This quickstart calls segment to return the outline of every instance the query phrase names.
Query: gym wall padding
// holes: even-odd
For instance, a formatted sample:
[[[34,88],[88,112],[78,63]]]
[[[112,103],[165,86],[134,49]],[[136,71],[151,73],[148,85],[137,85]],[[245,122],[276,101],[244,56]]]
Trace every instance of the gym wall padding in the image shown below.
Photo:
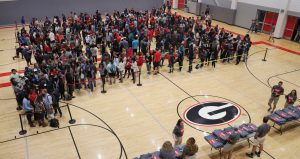
[[[251,20],[256,18],[257,10],[262,10],[274,12],[278,13],[279,11],[279,9],[267,7],[259,6],[260,5],[255,5],[246,3],[238,2],[237,5],[236,15],[234,24],[238,26],[246,28],[250,28],[252,22],[253,21]]]
[[[202,0],[202,1],[201,3],[209,5],[216,6],[224,8],[229,8],[227,9],[231,8],[231,6],[232,0]]]
[[[133,8],[137,10],[146,10],[159,7],[163,4],[163,0],[17,0],[15,1],[0,1],[0,25],[5,25],[14,24],[16,20],[19,24],[20,22],[21,16],[25,16],[26,20],[26,23],[30,22],[31,18],[35,17],[39,19],[47,16],[51,18],[56,15],[59,16],[63,13],[67,15],[72,11],[77,13],[81,12],[94,13],[98,9],[102,13],[111,13],[115,10],[123,11],[126,8],[130,9]]]
[[[208,5],[210,9],[210,14],[211,14],[213,19],[219,21],[229,24],[234,24],[236,14],[236,10],[231,9],[217,6],[209,5]],[[207,7],[207,4],[201,3],[200,11],[201,15],[204,15],[204,13]]]
[[[187,6],[189,9],[189,13],[195,14],[195,15],[199,16],[201,12],[200,11],[201,3],[189,1],[187,1]]]

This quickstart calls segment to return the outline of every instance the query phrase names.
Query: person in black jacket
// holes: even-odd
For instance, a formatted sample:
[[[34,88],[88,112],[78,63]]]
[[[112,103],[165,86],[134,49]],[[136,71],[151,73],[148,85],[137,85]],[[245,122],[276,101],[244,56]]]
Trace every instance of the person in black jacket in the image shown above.
[[[239,47],[238,46],[236,61],[236,65],[238,65],[240,63],[242,55],[243,55],[244,51],[244,45],[242,42]]]
[[[173,46],[170,46],[169,57],[170,55],[169,60],[169,69],[170,67],[169,73],[173,73],[175,60],[175,57],[173,53],[174,53],[174,49]]]
[[[58,79],[58,88],[60,96],[60,98],[65,100],[65,85],[64,80],[62,74]]]
[[[153,58],[151,54],[152,53],[147,52],[145,56],[146,65],[147,69],[147,74],[150,75],[151,73],[151,68],[152,58]]]
[[[65,77],[66,75],[67,88],[68,94],[73,98],[75,98],[75,96],[73,96],[74,87],[73,89],[74,82],[74,76],[73,72],[72,72],[70,67],[68,67],[67,70],[66,74]]]
[[[193,45],[195,44],[191,43],[189,46],[189,52],[188,56],[189,62],[189,68],[188,72],[191,73],[192,69],[192,67],[194,56],[194,46]]]

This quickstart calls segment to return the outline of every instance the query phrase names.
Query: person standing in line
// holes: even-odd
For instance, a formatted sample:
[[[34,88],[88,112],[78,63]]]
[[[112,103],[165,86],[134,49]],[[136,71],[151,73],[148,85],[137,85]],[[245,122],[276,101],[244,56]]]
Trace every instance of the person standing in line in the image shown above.
[[[65,100],[66,96],[65,98],[65,81],[63,75],[59,75],[58,82],[58,87],[60,96],[60,100],[61,99]]]
[[[58,112],[60,115],[61,118],[62,116],[62,112],[59,105],[59,97],[60,95],[58,89],[55,89],[53,92],[52,97],[54,112],[54,116],[56,116]]]
[[[125,63],[121,55],[119,58],[118,71],[119,69],[119,79],[120,83],[123,83],[123,75],[125,68]]]
[[[266,138],[266,136],[269,132],[271,128],[272,127],[268,124],[267,123],[269,119],[270,118],[266,116],[266,117],[263,118],[263,124],[259,126],[255,135],[254,138],[252,152],[250,153],[246,153],[246,157],[247,156],[251,158],[253,158],[254,153],[255,154],[259,157],[260,157],[261,153],[263,150],[263,144]],[[257,153],[256,150],[259,145],[259,150]]]
[[[74,74],[69,65],[67,68],[67,71],[65,76],[67,84],[67,88],[68,94],[71,98],[75,98],[75,96],[73,96],[74,86]]]
[[[139,43],[139,41],[137,37],[132,41],[133,55],[136,56],[137,54]]]
[[[186,144],[184,148],[182,153],[181,158],[186,159],[196,159],[196,154],[198,151],[198,145],[196,144],[196,140],[192,137],[190,137],[186,142]]]
[[[127,77],[128,79],[131,73],[131,69],[132,65],[131,60],[129,57],[126,59],[125,68],[125,72],[123,77],[124,79],[128,71],[128,76]]]
[[[145,56],[146,65],[147,69],[147,74],[150,75],[151,74],[151,70],[152,56],[148,51]]]
[[[227,140],[227,143],[224,145],[222,153],[224,157],[224,159],[231,159],[232,154],[234,147],[234,146],[240,138],[240,134],[239,134],[237,126],[236,128],[235,126],[234,131],[232,134],[230,134]]]
[[[175,127],[174,128],[172,134],[173,132],[173,137],[175,142],[174,145],[176,146],[181,144],[182,142],[182,137],[184,133],[184,123],[182,119],[179,119],[177,122]]]
[[[173,73],[174,69],[175,58],[174,54],[174,50],[170,49],[171,50],[173,51],[170,51],[169,58],[169,73]],[[173,48],[172,46],[171,48]]]
[[[99,62],[99,72],[102,83],[102,85],[105,85],[105,78],[107,74],[107,72],[106,68],[103,63],[102,61],[100,64]]]
[[[132,79],[134,84],[135,84],[137,75],[137,73],[139,70],[139,68],[137,64],[137,62],[135,56],[132,60],[132,68],[131,66],[132,71],[131,69],[132,75]]]
[[[289,94],[285,96],[286,100],[286,104],[285,102],[284,108],[286,108],[290,106],[294,106],[293,105],[297,99],[297,94],[296,90],[292,90]]]
[[[47,125],[44,120],[45,114],[45,110],[46,112],[45,106],[43,101],[43,97],[40,95],[39,95],[36,100],[35,103],[35,112],[37,115],[37,119],[40,127],[41,126],[46,127]]]
[[[185,55],[184,51],[183,42],[182,42],[179,47],[178,50],[178,56],[177,60],[179,64],[179,71],[181,71],[183,66],[184,55]]]
[[[242,56],[244,52],[244,45],[242,42],[238,47],[237,55],[236,60],[236,64],[234,65],[238,65],[240,63]]]
[[[35,127],[34,123],[33,125],[32,117],[33,111],[33,107],[30,103],[29,96],[30,95],[26,94],[23,99],[22,104],[24,112],[25,110],[26,117],[28,121],[28,123],[30,126],[31,127]]]
[[[157,50],[153,57],[154,69],[154,74],[155,76],[158,72],[159,74],[159,69],[161,58],[161,53],[157,48]]]
[[[144,62],[144,58],[143,54],[140,53],[138,57],[137,64],[138,68],[138,72],[141,73],[142,67]]]
[[[107,69],[109,77],[110,85],[112,84],[112,79],[114,84],[116,82],[115,78],[116,72],[116,67],[113,62],[113,60],[110,60],[109,64],[108,64],[106,69]]]
[[[271,90],[271,96],[268,103],[269,107],[268,111],[271,111],[272,114],[273,112],[276,108],[276,106],[279,100],[280,95],[283,95],[284,91],[284,88],[282,86],[283,82],[281,81],[277,84],[279,85],[274,85]],[[273,103],[273,110],[271,104]]]
[[[53,101],[53,99],[51,95],[47,92],[47,89],[43,89],[42,92],[44,105],[46,109],[45,118],[48,119],[50,118],[51,119],[55,118],[54,117]]]
[[[175,150],[173,147],[171,142],[169,141],[165,141],[167,142],[164,142],[161,149],[160,148],[159,157],[161,159],[176,159],[176,155]]]
[[[194,54],[194,45],[192,42],[189,46],[189,52],[188,56],[189,60],[189,67],[188,72],[191,73],[193,65],[191,64],[193,64]]]

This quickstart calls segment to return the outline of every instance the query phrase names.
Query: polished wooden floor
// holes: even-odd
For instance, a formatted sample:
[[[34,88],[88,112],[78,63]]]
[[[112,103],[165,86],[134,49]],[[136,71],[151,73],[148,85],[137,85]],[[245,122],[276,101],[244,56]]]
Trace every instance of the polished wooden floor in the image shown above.
[[[19,139],[20,123],[15,100],[2,100],[14,97],[11,86],[0,88],[0,159],[38,159],[42,158],[53,159],[61,158],[68,159],[78,158],[78,152],[83,159],[110,159],[119,158],[122,147],[115,135],[117,135],[125,149],[128,158],[132,158],[148,152],[158,150],[166,139],[173,142],[171,133],[178,118],[177,109],[181,117],[184,110],[195,103],[189,96],[201,95],[195,97],[198,101],[217,100],[230,100],[237,103],[249,112],[252,122],[259,125],[264,115],[268,115],[267,108],[267,102],[270,95],[268,84],[273,85],[282,79],[286,93],[294,89],[300,90],[300,73],[296,70],[300,68],[300,56],[294,52],[300,52],[300,44],[281,39],[269,46],[268,35],[260,33],[251,35],[253,42],[262,41],[252,46],[247,66],[244,62],[239,65],[218,63],[215,69],[206,66],[203,70],[194,70],[191,74],[186,72],[187,68],[185,60],[184,72],[175,72],[169,75],[166,67],[161,70],[162,75],[151,76],[142,73],[141,79],[143,86],[139,87],[131,83],[131,79],[126,79],[124,83],[107,86],[107,94],[100,94],[99,84],[94,94],[84,90],[76,93],[76,98],[70,102],[80,107],[69,106],[76,124],[70,127],[67,108],[63,107],[63,117],[59,119],[62,129],[41,133],[54,128],[44,127],[29,128],[24,117],[22,117],[27,134],[32,136]],[[300,155],[299,139],[300,129],[300,123],[295,123],[287,126],[282,136],[272,129],[265,143],[265,152],[260,158],[268,159],[273,157],[277,159],[298,159]],[[15,28],[0,29],[0,57],[0,73],[9,72],[13,67],[19,70],[24,69],[25,64],[24,60],[13,61],[12,57],[15,53]],[[186,125],[183,141],[192,136],[195,137],[199,148],[198,159],[215,159],[219,158],[217,151],[211,151],[209,146],[203,138],[205,134]],[[245,153],[250,150],[246,142],[238,145],[234,152],[233,159],[245,159]],[[218,24],[228,30],[244,35],[248,30],[214,21],[213,25]],[[250,121],[246,112],[242,111],[241,117],[230,125],[239,124]],[[223,128],[227,125],[211,127],[195,127],[210,133],[213,129]],[[269,48],[266,62],[261,61],[265,52],[265,48]],[[0,83],[8,82],[9,76],[0,77]],[[284,103],[284,99],[282,96],[277,107],[282,108]],[[186,16],[194,16],[189,14],[177,11]],[[122,158],[127,158],[122,150]],[[184,98],[188,98],[178,106]],[[277,46],[288,49],[287,51]],[[11,139],[11,141],[1,142]],[[37,131],[41,134],[36,135]],[[105,121],[107,125],[101,121]]]

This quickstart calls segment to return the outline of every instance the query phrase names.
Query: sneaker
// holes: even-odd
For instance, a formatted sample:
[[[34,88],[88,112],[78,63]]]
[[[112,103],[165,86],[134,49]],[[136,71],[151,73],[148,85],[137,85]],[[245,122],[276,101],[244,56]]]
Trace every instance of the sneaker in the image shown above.
[[[253,158],[253,154],[251,153],[246,153],[246,156],[250,157],[248,158]]]
[[[256,152],[254,153],[258,156],[256,157],[260,157],[261,152],[260,154],[260,152]]]
[[[270,111],[272,108],[271,107],[267,110]]]

